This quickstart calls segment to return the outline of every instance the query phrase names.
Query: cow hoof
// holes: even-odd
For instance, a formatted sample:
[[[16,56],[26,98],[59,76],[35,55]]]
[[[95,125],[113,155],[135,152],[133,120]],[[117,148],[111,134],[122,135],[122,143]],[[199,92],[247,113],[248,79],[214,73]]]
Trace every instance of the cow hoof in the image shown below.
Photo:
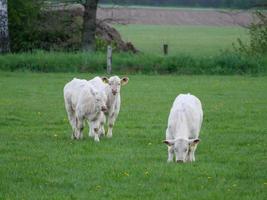
[[[100,137],[104,137],[105,135],[104,131],[103,133],[102,131],[100,134]]]
[[[71,137],[72,141],[73,140],[75,139],[75,134],[76,133],[72,132]]]
[[[79,138],[75,136],[72,135],[71,139],[74,140],[79,140]]]

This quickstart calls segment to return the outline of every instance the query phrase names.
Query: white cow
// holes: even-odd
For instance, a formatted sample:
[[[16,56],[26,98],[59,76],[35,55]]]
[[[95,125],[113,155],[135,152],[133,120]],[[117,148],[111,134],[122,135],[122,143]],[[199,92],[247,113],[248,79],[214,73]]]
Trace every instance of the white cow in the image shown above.
[[[128,83],[129,79],[128,77],[124,77],[120,79],[118,76],[113,76],[109,78],[105,77],[99,78],[101,77],[96,77],[93,79],[89,81],[92,85],[94,85],[102,94],[103,92],[102,96],[106,96],[107,97],[106,102],[107,112],[104,113],[107,115],[108,121],[108,128],[107,137],[112,137],[112,130],[115,122],[120,110],[121,100],[120,93],[121,85],[125,85]],[[102,129],[104,129],[103,126]]]
[[[176,162],[185,162],[189,161],[190,162],[195,161],[195,157],[194,153],[200,140],[199,137],[198,139],[203,119],[203,115],[202,106],[200,100],[196,97],[190,94],[179,94],[176,98],[173,104],[169,115],[168,122],[168,126],[166,130],[166,140],[164,141],[168,146],[168,162],[172,162],[175,154]]]
[[[86,119],[90,125],[90,130],[93,130],[95,139],[95,141],[99,141],[99,137],[101,133],[101,129],[100,125],[103,120],[105,120],[104,116],[102,111],[106,111],[105,98],[97,91],[93,85],[88,82],[89,81],[74,78],[74,79],[66,84],[64,88],[64,94],[65,106],[68,116],[68,118],[73,130],[72,139],[78,139],[82,138],[83,121]]]

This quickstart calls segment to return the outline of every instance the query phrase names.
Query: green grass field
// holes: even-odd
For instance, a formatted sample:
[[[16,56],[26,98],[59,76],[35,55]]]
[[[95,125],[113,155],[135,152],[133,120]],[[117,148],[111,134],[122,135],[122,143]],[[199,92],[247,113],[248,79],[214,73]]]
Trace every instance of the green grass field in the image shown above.
[[[219,53],[220,50],[232,49],[232,43],[236,43],[238,37],[243,40],[241,41],[248,42],[248,33],[246,29],[238,27],[228,27],[223,26],[219,27],[209,26],[171,26],[149,25],[126,25],[128,26],[117,25],[116,28],[121,34],[124,40],[132,42],[136,47],[145,53],[159,54],[163,54],[162,47],[164,43],[169,44],[169,51],[170,55],[176,55],[183,54],[195,56],[213,56]]]
[[[16,73],[0,72],[0,199],[187,199],[232,199],[243,200],[266,199],[267,184],[266,161],[267,126],[266,128],[267,110],[266,99],[267,77],[231,76],[154,76],[136,75],[130,76],[129,84],[122,89],[122,108],[114,128],[114,135],[112,139],[102,139],[100,143],[96,143],[87,137],[81,141],[74,141],[70,139],[71,130],[67,120],[64,108],[62,90],[65,83],[74,77],[91,78],[92,74],[88,74]],[[196,162],[192,164],[167,164],[167,147],[161,142],[165,137],[165,130],[167,123],[167,118],[173,101],[177,94],[189,92],[199,97],[203,103],[204,115],[203,127],[200,135],[201,141],[196,153]]]

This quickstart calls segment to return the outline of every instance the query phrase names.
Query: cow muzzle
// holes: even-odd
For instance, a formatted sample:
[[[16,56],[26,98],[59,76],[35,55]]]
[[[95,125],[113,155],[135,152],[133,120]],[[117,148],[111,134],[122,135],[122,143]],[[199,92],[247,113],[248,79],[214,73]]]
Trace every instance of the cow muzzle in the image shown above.
[[[108,109],[104,106],[102,106],[101,109],[102,112],[106,112],[107,110]]]
[[[185,162],[182,160],[176,160],[176,164],[177,163],[181,164]]]
[[[117,94],[117,90],[112,90],[112,94],[115,95]]]

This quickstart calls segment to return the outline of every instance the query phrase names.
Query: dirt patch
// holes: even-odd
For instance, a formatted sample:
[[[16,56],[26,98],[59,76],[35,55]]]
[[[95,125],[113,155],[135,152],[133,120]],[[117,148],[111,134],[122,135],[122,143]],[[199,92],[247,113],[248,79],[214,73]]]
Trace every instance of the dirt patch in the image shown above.
[[[97,16],[100,19],[113,19],[118,22],[132,24],[143,24],[166,25],[198,25],[221,26],[247,26],[253,21],[253,17],[250,11],[230,11],[207,9],[179,9],[143,8],[127,8],[123,7],[111,8],[104,8],[102,7],[98,9]]]
[[[121,36],[117,30],[106,23],[101,21],[97,20],[97,24],[96,33],[97,37],[100,38],[110,44],[114,43],[116,46],[116,48],[115,49],[120,51],[137,53],[138,51],[131,42],[126,42],[122,40]]]

